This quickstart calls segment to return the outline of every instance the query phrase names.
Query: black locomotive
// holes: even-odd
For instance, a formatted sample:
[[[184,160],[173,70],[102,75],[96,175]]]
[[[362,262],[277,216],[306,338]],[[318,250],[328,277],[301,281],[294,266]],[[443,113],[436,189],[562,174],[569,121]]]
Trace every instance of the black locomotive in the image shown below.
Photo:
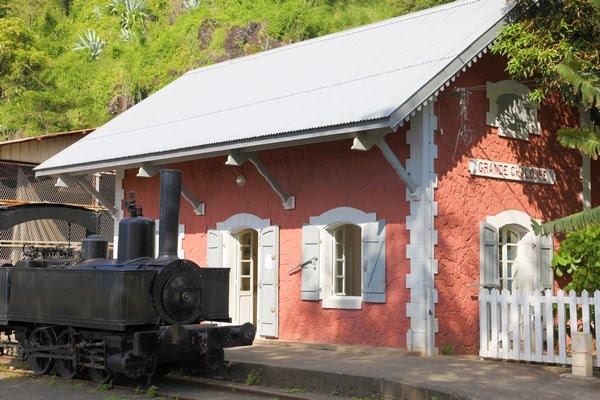
[[[62,377],[71,378],[85,370],[94,382],[105,383],[117,374],[130,378],[151,377],[157,372],[181,362],[191,362],[209,369],[223,361],[223,347],[252,345],[256,328],[250,323],[234,326],[219,326],[201,321],[230,321],[228,314],[229,269],[223,268],[199,268],[194,262],[176,257],[182,172],[164,169],[161,174],[159,241],[159,256],[154,258],[155,225],[153,220],[143,217],[133,198],[126,204],[132,216],[119,221],[118,259],[107,259],[108,243],[98,235],[91,235],[82,242],[81,259],[27,259],[0,267],[0,332],[15,337],[18,344],[17,355],[28,361],[34,372],[41,375],[56,370]]]

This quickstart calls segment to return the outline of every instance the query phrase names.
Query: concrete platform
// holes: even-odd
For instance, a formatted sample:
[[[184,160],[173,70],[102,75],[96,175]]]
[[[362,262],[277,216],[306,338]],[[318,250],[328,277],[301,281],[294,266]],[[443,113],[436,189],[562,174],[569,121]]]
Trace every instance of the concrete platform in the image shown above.
[[[253,346],[226,350],[226,358],[230,363],[230,374],[236,380],[244,382],[249,375],[260,376],[260,385],[293,388],[301,388],[330,395],[346,397],[367,397],[409,400],[434,399],[520,400],[529,399],[561,400],[572,399],[600,400],[600,371],[591,378],[578,378],[570,374],[570,369],[561,367],[547,367],[531,364],[481,360],[477,357],[463,356],[446,356],[424,357],[394,349],[290,343],[271,341],[262,341]]]

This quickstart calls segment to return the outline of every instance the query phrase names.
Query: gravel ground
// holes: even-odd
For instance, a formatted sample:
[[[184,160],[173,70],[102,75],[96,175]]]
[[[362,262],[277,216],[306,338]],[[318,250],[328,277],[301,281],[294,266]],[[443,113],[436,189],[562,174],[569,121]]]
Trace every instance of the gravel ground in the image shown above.
[[[140,398],[142,397],[132,395],[131,392],[119,389],[102,390],[104,389],[98,386],[79,381],[67,381],[49,376],[39,377],[26,376],[0,371],[0,400],[69,400],[73,399],[108,400],[120,400]]]
[[[236,399],[253,400],[273,399],[273,396],[254,394],[248,394],[232,391],[207,388],[198,383],[173,380],[167,377],[157,381],[155,386],[149,388],[145,385],[135,386],[135,383],[124,383],[129,387],[110,387],[106,385],[97,385],[89,381],[75,380],[66,380],[59,377],[49,376],[35,377],[30,374],[22,375],[0,370],[0,400],[79,400],[83,399],[96,400],[128,400],[153,398],[162,399],[191,399],[232,400]]]

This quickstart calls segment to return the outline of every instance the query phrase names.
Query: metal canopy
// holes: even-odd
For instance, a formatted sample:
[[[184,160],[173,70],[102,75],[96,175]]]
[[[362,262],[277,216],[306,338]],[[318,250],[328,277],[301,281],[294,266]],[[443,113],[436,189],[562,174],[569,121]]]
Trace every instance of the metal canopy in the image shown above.
[[[6,207],[0,207],[0,231],[25,222],[41,219],[49,219],[62,220],[74,223],[83,227],[89,232],[94,233],[99,232],[100,220],[100,213],[96,210],[92,210],[84,207],[70,205],[50,203],[30,203],[26,204],[14,205]]]
[[[164,163],[226,155],[237,149],[256,152],[265,149],[353,137],[360,131],[381,128],[395,128],[434,96],[458,73],[485,52],[504,23],[504,19],[511,6],[504,0],[463,0],[404,16],[228,61],[189,72],[36,168],[37,175],[80,174],[108,169],[139,167],[143,162]]]

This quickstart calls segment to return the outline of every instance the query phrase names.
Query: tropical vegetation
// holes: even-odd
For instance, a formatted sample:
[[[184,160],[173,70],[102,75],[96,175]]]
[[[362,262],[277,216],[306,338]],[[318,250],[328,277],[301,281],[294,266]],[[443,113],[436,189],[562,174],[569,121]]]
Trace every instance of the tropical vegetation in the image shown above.
[[[518,18],[503,30],[493,51],[508,58],[507,70],[515,80],[532,80],[536,87],[532,94],[532,98],[539,101],[547,97],[550,93],[557,94],[565,101],[571,104],[580,106],[583,112],[591,113],[598,117],[598,108],[600,102],[600,0],[517,0]],[[593,119],[589,126],[573,127],[565,127],[558,132],[558,141],[565,147],[578,149],[586,156],[596,159],[600,154],[600,129]],[[541,234],[571,232],[585,227],[590,224],[600,224],[600,207],[541,224],[534,223],[534,230]]]
[[[231,58],[255,53],[292,42],[303,40],[444,3],[448,0],[0,0],[0,140],[99,126],[167,84],[187,71]]]

